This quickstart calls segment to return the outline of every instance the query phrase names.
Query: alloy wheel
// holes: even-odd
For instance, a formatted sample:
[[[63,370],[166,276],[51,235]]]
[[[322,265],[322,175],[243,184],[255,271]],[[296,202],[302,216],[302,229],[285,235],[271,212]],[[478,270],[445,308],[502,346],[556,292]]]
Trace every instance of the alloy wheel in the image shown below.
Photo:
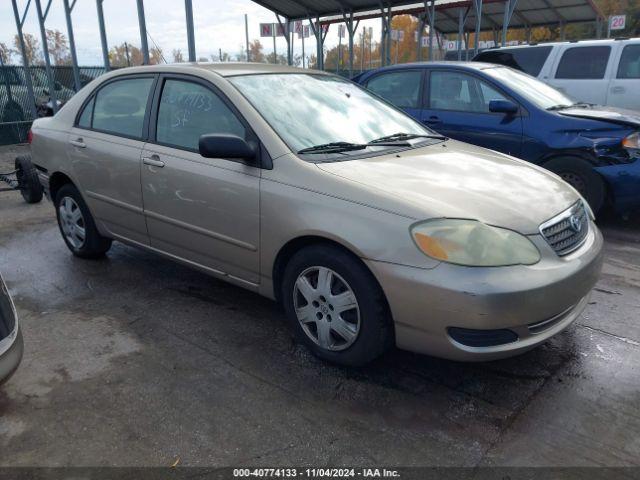
[[[332,351],[340,351],[349,348],[355,341],[359,333],[361,321],[360,311],[356,297],[352,289],[344,279],[334,271],[326,267],[316,266],[305,269],[298,277],[294,286],[293,297],[295,313],[305,334],[316,344],[324,349]]]
[[[61,228],[66,239],[74,248],[79,249],[83,246],[86,237],[85,222],[80,208],[73,198],[65,196],[60,202],[58,210],[59,214]]]

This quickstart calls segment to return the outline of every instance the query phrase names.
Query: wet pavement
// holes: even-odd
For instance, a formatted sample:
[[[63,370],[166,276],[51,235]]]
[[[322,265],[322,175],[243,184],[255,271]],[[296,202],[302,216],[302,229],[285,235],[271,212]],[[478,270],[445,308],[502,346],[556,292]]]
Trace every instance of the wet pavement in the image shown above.
[[[51,202],[27,206],[17,192],[0,193],[0,267],[17,306],[25,338],[25,357],[15,376],[0,389],[0,466],[168,466],[174,464],[200,466],[239,465],[312,465],[569,466],[640,466],[640,221],[613,219],[602,225],[606,243],[605,269],[584,315],[566,331],[524,356],[483,364],[462,364],[394,350],[364,369],[339,368],[322,363],[294,342],[279,308],[267,299],[142,251],[116,243],[104,260],[88,261],[71,256],[59,235]],[[11,158],[25,147],[0,148],[0,172]]]

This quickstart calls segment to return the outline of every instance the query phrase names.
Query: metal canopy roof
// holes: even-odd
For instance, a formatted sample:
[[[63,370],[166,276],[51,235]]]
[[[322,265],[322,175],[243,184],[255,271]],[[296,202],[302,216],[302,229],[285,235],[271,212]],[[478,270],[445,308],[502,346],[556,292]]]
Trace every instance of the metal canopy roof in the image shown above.
[[[509,23],[509,28],[520,28],[594,21],[605,17],[592,0],[518,0],[514,13]],[[354,12],[354,19],[376,18],[380,16],[380,2],[373,0],[306,0],[302,1],[284,0],[254,0],[255,2],[291,20],[320,16],[322,23],[339,23],[343,21],[343,13]],[[458,10],[463,9],[468,12],[465,25],[475,25],[475,13],[472,0],[436,0],[436,30],[445,33],[458,33]],[[501,29],[507,3],[503,0],[483,0],[480,30]],[[414,1],[382,1],[385,7],[391,6],[393,15],[408,14],[419,15],[425,11],[424,4],[420,4]]]
[[[381,2],[377,0],[304,0],[300,1],[286,0],[254,0],[254,2],[270,10],[291,20],[304,19],[311,17],[323,17],[340,15],[344,12],[363,12],[375,10],[379,10]],[[411,5],[415,5],[416,0],[387,1],[382,2],[386,8],[389,6],[394,7]]]

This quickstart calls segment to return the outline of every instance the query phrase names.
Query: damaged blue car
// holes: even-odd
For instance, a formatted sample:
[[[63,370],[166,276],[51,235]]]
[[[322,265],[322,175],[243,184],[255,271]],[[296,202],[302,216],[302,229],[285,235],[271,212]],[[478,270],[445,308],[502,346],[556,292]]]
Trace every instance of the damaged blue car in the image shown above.
[[[640,207],[640,112],[631,111],[577,102],[568,95],[524,73],[507,67],[482,63],[430,62],[398,65],[374,70],[357,76],[354,80],[405,111],[437,132],[455,139],[505,153],[544,167],[558,174],[585,197],[595,212],[607,206],[622,214]]]

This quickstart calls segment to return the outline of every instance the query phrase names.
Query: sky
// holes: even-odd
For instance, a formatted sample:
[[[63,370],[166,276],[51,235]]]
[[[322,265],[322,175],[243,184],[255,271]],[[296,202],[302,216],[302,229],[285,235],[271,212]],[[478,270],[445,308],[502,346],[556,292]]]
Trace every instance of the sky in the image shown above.
[[[259,37],[259,24],[278,21],[273,13],[249,0],[193,0],[196,48],[196,57],[218,56],[219,48],[233,56],[244,48],[245,40],[244,15],[248,15],[250,41]],[[162,48],[165,57],[170,63],[172,50],[181,49],[185,59],[187,55],[184,0],[144,0],[147,30],[151,38]],[[102,65],[102,58],[95,0],[77,0],[72,16],[79,65]],[[104,0],[103,5],[108,43],[110,47],[126,42],[140,46],[136,0]],[[16,28],[11,0],[0,0],[0,42],[12,46]],[[46,28],[67,32],[62,0],[53,0],[46,22]],[[23,30],[40,38],[35,1],[30,6]],[[325,45],[329,49],[338,43],[338,28],[335,24],[330,29]],[[360,22],[359,32],[363,27],[373,27],[375,36],[380,35],[380,19]],[[307,56],[315,52],[315,41],[312,37],[305,40],[305,52]],[[262,38],[265,54],[272,52],[273,44],[271,38]],[[278,37],[276,47],[279,53],[286,53],[286,40]],[[296,38],[294,47],[295,53],[301,53],[301,42]],[[18,0],[19,11],[23,12],[28,0]],[[43,10],[49,0],[41,0]],[[18,63],[18,58],[14,57],[13,61]],[[149,41],[149,46],[153,47],[153,42]]]

